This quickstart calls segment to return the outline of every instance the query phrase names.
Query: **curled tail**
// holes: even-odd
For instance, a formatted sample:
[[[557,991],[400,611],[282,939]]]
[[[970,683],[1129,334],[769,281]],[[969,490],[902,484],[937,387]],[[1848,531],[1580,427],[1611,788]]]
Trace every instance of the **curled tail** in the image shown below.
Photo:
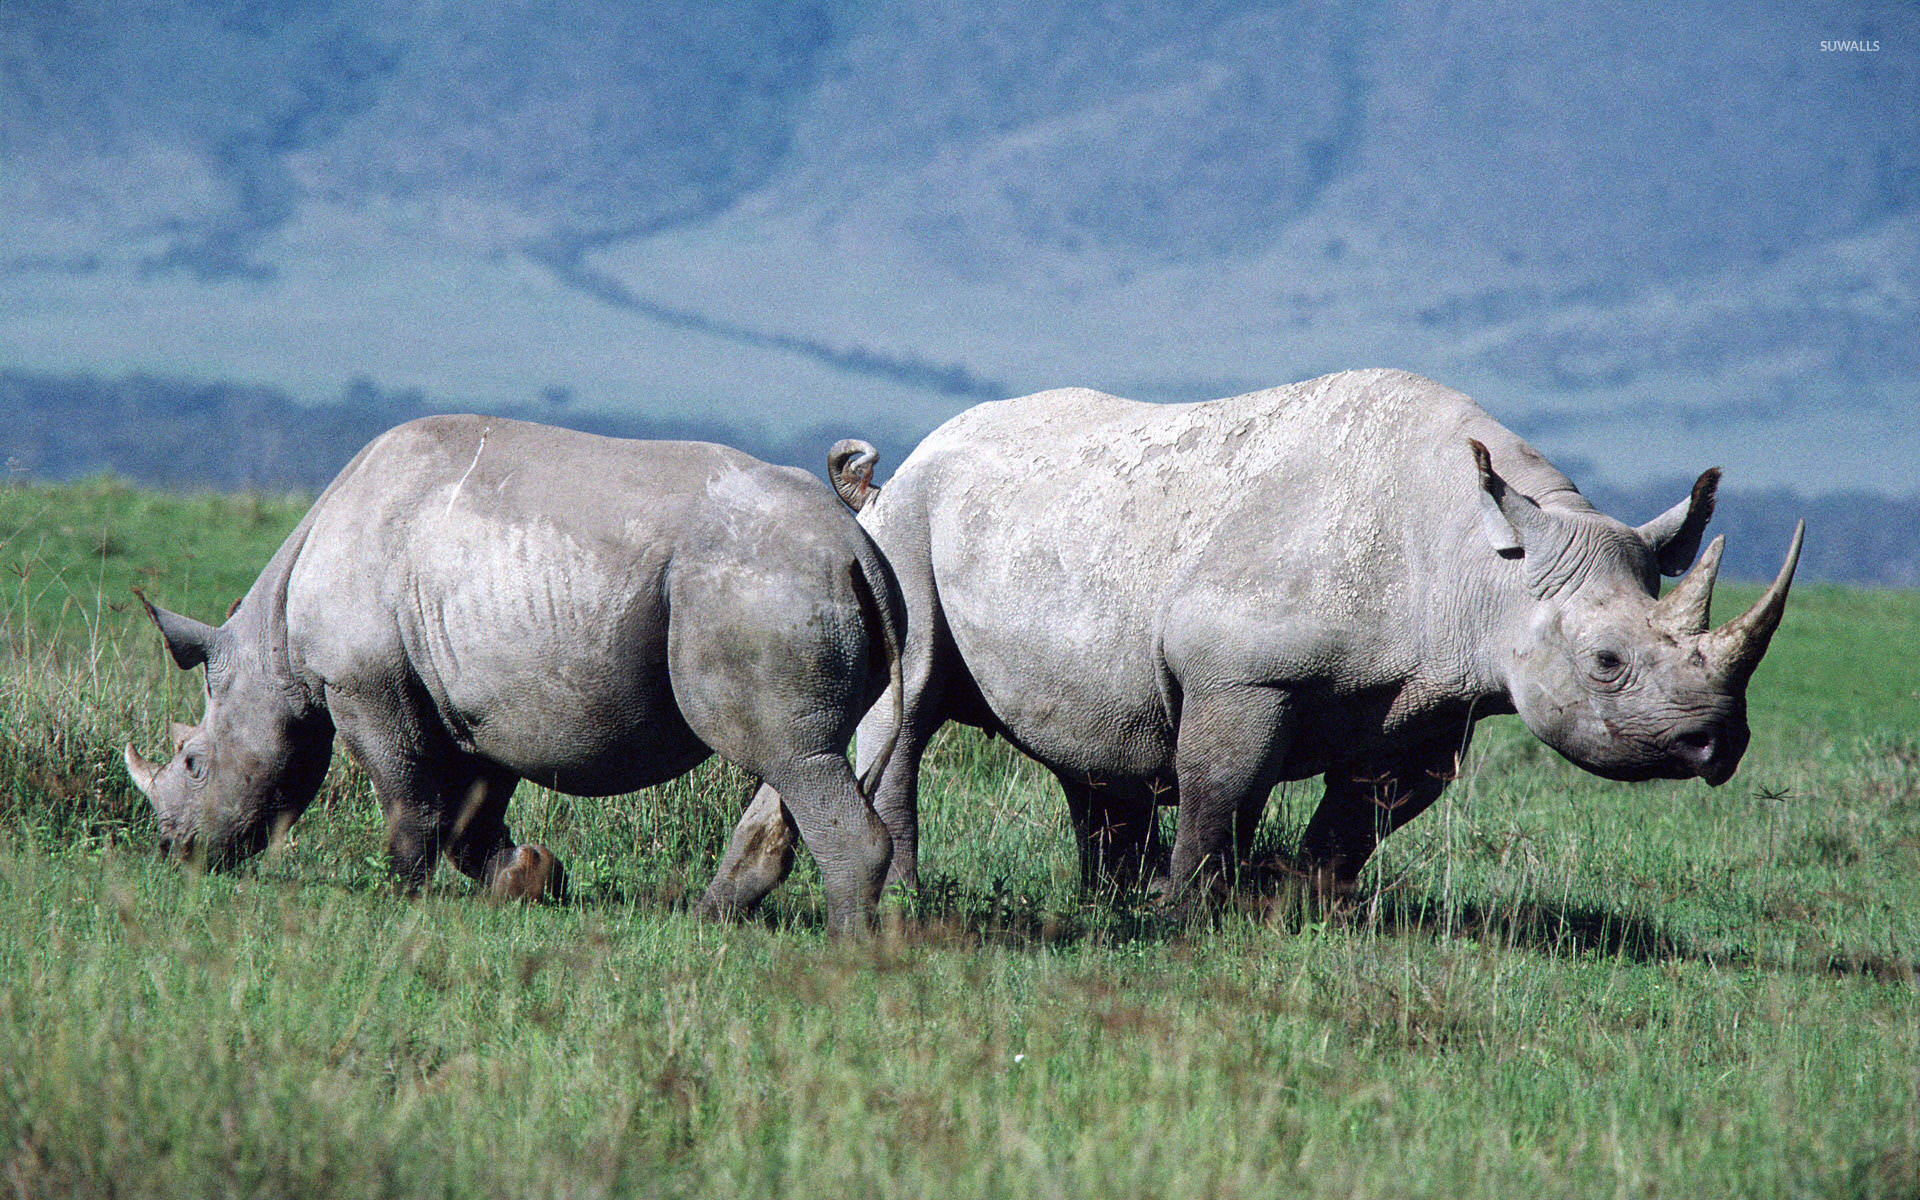
[[[850,565],[851,580],[869,630],[879,633],[887,658],[889,680],[888,688],[893,697],[892,725],[885,743],[858,781],[861,791],[870,798],[882,776],[896,746],[904,723],[904,694],[901,639],[892,606],[887,602],[893,595],[889,573],[879,563],[870,561],[868,555],[863,555]],[[869,571],[877,572],[881,581],[887,585],[884,589],[875,587]]]
[[[865,440],[850,438],[839,441],[829,450],[827,473],[831,485],[844,504],[858,514],[880,488],[871,481],[878,459],[878,450]]]

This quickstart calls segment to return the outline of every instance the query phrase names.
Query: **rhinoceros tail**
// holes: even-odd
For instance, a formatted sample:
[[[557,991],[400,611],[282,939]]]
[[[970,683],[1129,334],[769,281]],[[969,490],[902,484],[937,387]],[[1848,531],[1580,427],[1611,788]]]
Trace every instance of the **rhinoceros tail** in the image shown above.
[[[880,488],[871,481],[879,457],[877,448],[863,440],[850,438],[839,441],[829,450],[827,475],[835,493],[854,512],[860,512]]]
[[[877,588],[868,573],[870,567],[877,569],[883,581],[888,579],[883,565],[866,561],[869,556],[862,556],[850,565],[851,582],[862,608],[865,622],[871,635],[878,634],[886,653],[889,679],[888,687],[893,699],[891,728],[884,744],[858,782],[862,793],[870,798],[881,778],[895,748],[904,722],[904,695],[901,640],[892,606],[885,601],[892,593],[890,587],[884,592]]]

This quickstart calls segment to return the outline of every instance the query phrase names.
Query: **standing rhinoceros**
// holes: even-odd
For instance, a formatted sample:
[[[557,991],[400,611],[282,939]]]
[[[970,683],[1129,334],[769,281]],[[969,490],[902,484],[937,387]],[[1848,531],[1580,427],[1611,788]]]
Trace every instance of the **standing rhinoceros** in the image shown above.
[[[367,772],[387,817],[392,868],[417,886],[443,850],[458,868],[499,894],[533,897],[560,890],[559,866],[543,847],[513,844],[503,814],[520,778],[579,795],[617,794],[669,780],[716,752],[777,788],[821,871],[834,929],[856,927],[872,912],[890,857],[891,843],[847,765],[845,751],[859,717],[898,671],[899,599],[883,560],[853,518],[816,479],[713,444],[623,441],[495,418],[444,415],[404,424],[370,443],[325,491],[220,628],[147,606],[180,668],[206,664],[207,709],[200,726],[177,728],[173,761],[155,765],[126,748],[127,768],[154,805],[163,843],[219,865],[258,851],[313,800],[336,732]]]
[[[1165,858],[1156,843],[1155,802],[1178,804],[1170,877],[1175,891],[1226,875],[1277,782],[1324,774],[1325,794],[1299,848],[1322,888],[1347,888],[1382,836],[1428,807],[1442,791],[1481,716],[1516,712],[1536,735],[1578,765],[1611,779],[1730,778],[1749,740],[1743,691],[1780,620],[1801,542],[1798,530],[1776,582],[1746,614],[1709,632],[1708,604],[1722,545],[1718,538],[1668,597],[1658,598],[1658,578],[1687,570],[1711,513],[1719,472],[1703,473],[1686,501],[1635,530],[1599,513],[1542,456],[1459,393],[1406,372],[1369,369],[1197,405],[1145,405],[1086,390],[1059,390],[972,408],[930,434],[861,515],[896,572],[909,612],[903,728],[874,798],[894,838],[893,880],[916,882],[916,770],[930,735],[949,718],[999,731],[1057,775],[1082,842],[1083,879],[1126,878]],[[736,840],[779,818],[764,798],[750,809]],[[879,745],[887,717],[878,708],[862,727],[862,746]],[[867,477],[835,483],[849,500],[866,498]],[[871,464],[849,448],[835,462]]]

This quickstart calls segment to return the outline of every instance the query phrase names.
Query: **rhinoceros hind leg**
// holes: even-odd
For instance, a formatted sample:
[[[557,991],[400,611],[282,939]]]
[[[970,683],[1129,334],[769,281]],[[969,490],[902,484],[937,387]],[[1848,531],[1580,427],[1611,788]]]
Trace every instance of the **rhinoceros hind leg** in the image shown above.
[[[723,568],[705,572],[695,559],[677,559],[668,599],[676,614],[669,635],[668,662],[675,701],[688,728],[715,753],[763,781],[778,797],[819,869],[833,933],[863,933],[870,928],[892,853],[891,834],[859,787],[845,754],[860,706],[873,694],[868,622],[849,586],[845,603],[823,608],[818,601],[824,586],[838,591],[847,566],[828,562],[823,581],[817,563],[789,570],[772,563],[757,574],[729,561]],[[760,848],[760,882],[784,854],[775,835]],[[772,613],[813,613],[805,627],[770,618]],[[745,901],[759,885],[743,871],[738,899]],[[749,823],[749,830],[773,831],[771,818]],[[729,900],[724,887],[714,898],[718,906]]]
[[[891,834],[859,789],[847,761],[837,754],[810,755],[767,772],[769,785],[782,798],[803,843],[819,868],[829,909],[827,926],[834,935],[862,935],[870,931],[892,854]]]
[[[954,645],[940,603],[925,547],[929,545],[926,511],[903,495],[888,518],[896,544],[920,549],[891,560],[900,597],[910,618],[902,651],[901,727],[885,770],[872,789],[871,806],[890,834],[892,846],[886,886],[907,891],[918,890],[919,774],[923,756],[932,737],[949,719],[991,730],[997,722]],[[857,746],[858,768],[864,780],[878,748],[887,744],[893,721],[892,696],[880,695],[860,723]]]
[[[913,892],[918,889],[918,772],[931,731],[945,719],[940,714],[910,709],[892,754],[872,796],[873,809],[889,832],[892,848],[886,886]],[[859,768],[863,773],[870,764],[871,748],[884,743],[892,717],[885,695],[861,722],[857,747]]]
[[[715,876],[701,902],[699,912],[710,919],[734,920],[751,912],[770,891],[786,878],[792,867],[798,832],[793,820],[773,788],[762,783],[739,822]]]

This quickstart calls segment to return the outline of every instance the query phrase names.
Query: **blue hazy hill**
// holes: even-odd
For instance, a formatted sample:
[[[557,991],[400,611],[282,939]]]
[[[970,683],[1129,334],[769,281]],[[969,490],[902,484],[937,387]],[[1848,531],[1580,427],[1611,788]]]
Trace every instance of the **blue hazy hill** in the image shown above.
[[[148,372],[266,386],[318,403],[361,375],[449,406],[509,406],[563,388],[585,412],[726,423],[768,436],[832,421],[906,441],[973,400],[1071,382],[1151,399],[1201,399],[1353,365],[1403,365],[1462,387],[1547,449],[1624,484],[1716,463],[1753,484],[1914,490],[1920,442],[1920,10],[1902,4],[1748,4],[1705,12],[1633,5],[821,3],[235,3],[0,6],[0,368],[52,374]]]

